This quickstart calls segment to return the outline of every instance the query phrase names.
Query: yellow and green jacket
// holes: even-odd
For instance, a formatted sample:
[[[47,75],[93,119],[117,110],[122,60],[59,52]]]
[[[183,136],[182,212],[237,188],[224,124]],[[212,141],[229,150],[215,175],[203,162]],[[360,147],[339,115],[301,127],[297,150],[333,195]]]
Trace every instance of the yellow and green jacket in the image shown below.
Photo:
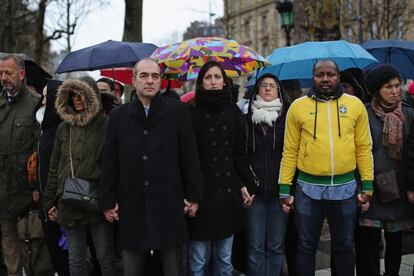
[[[342,184],[354,179],[354,171],[358,167],[362,183],[362,191],[371,194],[373,189],[372,185],[373,177],[373,167],[372,144],[366,108],[358,98],[347,94],[343,94],[336,98],[323,100],[317,97],[315,93],[310,92],[307,96],[297,99],[288,110],[286,122],[283,154],[279,176],[280,196],[289,195],[292,180],[297,168],[299,171],[298,178],[304,180],[308,183],[314,183],[318,185],[335,185]]]

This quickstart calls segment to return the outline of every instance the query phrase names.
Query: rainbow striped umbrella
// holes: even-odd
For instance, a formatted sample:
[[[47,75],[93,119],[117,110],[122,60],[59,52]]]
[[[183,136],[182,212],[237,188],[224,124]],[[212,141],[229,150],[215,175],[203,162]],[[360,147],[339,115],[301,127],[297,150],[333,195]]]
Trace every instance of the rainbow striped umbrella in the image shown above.
[[[248,73],[263,66],[271,64],[267,60],[252,49],[246,46],[241,45],[237,41],[216,37],[200,37],[158,48],[151,56],[160,64],[165,78],[170,79],[174,79],[189,80],[197,78],[200,68],[208,61],[212,60],[221,63],[226,73],[230,77],[237,77]]]

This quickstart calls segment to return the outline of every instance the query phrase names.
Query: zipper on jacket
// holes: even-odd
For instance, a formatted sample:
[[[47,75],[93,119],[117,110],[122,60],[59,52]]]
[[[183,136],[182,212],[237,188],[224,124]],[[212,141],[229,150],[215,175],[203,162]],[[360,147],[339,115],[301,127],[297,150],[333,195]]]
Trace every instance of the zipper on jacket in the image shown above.
[[[260,123],[260,126],[264,136],[264,142],[265,140],[264,147],[265,145],[264,156],[264,178],[263,189],[263,193],[266,194],[266,185],[268,184],[267,181],[267,169],[268,165],[267,154],[267,134],[263,126]]]
[[[330,147],[331,165],[331,185],[333,185],[334,175],[334,151],[332,134],[331,117],[331,113],[330,106],[331,100],[329,100],[328,102],[327,100],[328,114],[328,125],[329,135]]]
[[[36,177],[39,184],[39,188],[40,198],[43,194],[43,189],[40,174],[40,139],[43,133],[43,131],[42,130],[39,136],[39,140],[37,144],[37,156],[38,154],[37,161],[37,173]],[[47,212],[44,207],[43,205],[42,207],[44,215],[44,222],[47,222],[48,220],[48,216]]]

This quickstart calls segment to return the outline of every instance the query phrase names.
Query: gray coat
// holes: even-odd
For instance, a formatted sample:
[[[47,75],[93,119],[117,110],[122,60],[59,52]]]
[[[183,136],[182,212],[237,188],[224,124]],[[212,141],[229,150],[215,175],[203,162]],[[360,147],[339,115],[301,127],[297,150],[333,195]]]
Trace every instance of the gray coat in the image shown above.
[[[397,180],[400,191],[400,199],[398,200],[387,203],[381,203],[377,197],[375,191],[375,187],[369,210],[360,215],[360,219],[380,220],[386,222],[393,222],[404,221],[412,218],[412,207],[408,202],[403,175],[404,175],[402,163],[389,157],[387,150],[382,144],[383,123],[375,114],[370,106],[368,104],[367,108],[369,120],[371,135],[373,141],[374,175],[395,168],[397,171]],[[403,151],[406,149],[407,139],[409,133],[411,124],[414,118],[414,109],[403,103],[402,108],[405,120],[403,127]]]

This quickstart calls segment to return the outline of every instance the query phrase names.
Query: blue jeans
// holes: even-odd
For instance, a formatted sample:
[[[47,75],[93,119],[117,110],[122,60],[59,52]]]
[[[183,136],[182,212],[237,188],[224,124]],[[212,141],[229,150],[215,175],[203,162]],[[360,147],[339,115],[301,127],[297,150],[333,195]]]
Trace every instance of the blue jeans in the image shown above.
[[[234,236],[233,235],[228,238],[211,241],[200,241],[190,240],[188,244],[188,265],[189,267],[188,276],[202,276],[206,275],[217,276],[231,276],[233,269],[231,261],[233,240]],[[213,270],[209,273],[209,266]]]
[[[283,212],[279,199],[277,198],[265,201],[263,196],[259,195],[255,197],[252,205],[247,211],[247,226],[246,230],[247,254],[247,274],[250,276],[263,276],[268,275],[277,276],[282,275],[283,266],[285,255],[284,243],[288,219],[288,215]]]
[[[114,254],[113,229],[113,225],[106,221],[90,224],[76,224],[66,228],[69,254],[69,263],[70,275],[83,276],[89,276],[89,268],[87,252],[87,234],[88,228],[91,232],[91,234],[95,248],[97,260],[99,261],[101,268],[102,276],[110,276],[118,274],[117,273],[116,265],[117,266],[116,260]]]
[[[296,188],[295,198],[296,218],[296,224],[298,232],[298,245],[296,259],[296,271],[298,276],[311,276],[315,275],[315,259],[324,219],[327,217],[330,231],[332,247],[332,254],[334,258],[335,275],[340,276],[345,276],[354,275],[355,259],[353,249],[353,236],[356,225],[357,207],[356,193],[351,198],[343,200],[314,200],[303,193],[299,184]]]

